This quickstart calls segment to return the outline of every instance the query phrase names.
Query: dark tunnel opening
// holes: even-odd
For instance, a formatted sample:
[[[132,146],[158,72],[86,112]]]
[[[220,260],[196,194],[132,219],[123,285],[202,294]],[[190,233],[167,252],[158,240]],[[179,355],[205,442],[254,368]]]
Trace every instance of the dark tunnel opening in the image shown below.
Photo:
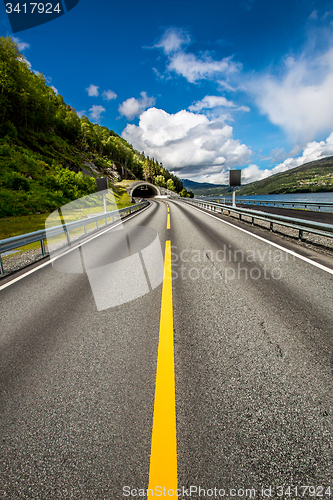
[[[133,190],[132,195],[133,198],[151,198],[157,195],[158,195],[158,193],[157,189],[153,188],[152,186],[146,185],[140,185]]]

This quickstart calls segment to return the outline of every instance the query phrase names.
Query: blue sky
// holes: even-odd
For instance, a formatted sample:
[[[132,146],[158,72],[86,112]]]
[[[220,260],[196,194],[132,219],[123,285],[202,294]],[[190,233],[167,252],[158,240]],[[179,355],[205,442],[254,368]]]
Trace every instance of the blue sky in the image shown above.
[[[41,26],[13,34],[3,4],[0,5],[0,36],[12,35],[18,42],[33,70],[43,73],[49,82],[80,115],[84,113],[92,121],[108,127],[124,137],[137,149],[163,162],[164,166],[181,177],[201,182],[227,183],[229,168],[242,168],[242,183],[250,182],[322,157],[333,155],[333,2],[310,0],[282,0],[278,2],[267,0],[149,0],[120,2],[80,0],[77,6],[65,15]]]

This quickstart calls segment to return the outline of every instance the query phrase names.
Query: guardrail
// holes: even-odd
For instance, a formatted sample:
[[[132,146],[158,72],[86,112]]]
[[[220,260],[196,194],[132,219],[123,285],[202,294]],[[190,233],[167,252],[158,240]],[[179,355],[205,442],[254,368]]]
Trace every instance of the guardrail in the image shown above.
[[[4,274],[3,264],[1,254],[5,252],[31,244],[31,243],[40,242],[42,255],[46,255],[45,244],[44,240],[49,237],[55,236],[61,234],[65,234],[67,239],[67,243],[71,244],[70,235],[70,231],[82,227],[84,228],[84,234],[83,236],[87,234],[87,225],[94,223],[96,223],[96,229],[100,228],[97,223],[101,220],[105,219],[105,225],[114,223],[117,220],[136,211],[140,210],[149,204],[148,200],[140,203],[114,211],[104,213],[93,216],[77,221],[70,222],[63,225],[50,228],[17,236],[2,240],[0,240],[0,276]],[[107,219],[111,219],[110,223]]]
[[[316,208],[320,211],[321,207],[329,207],[333,210],[333,202],[310,202],[292,201],[270,200],[258,200],[248,199],[240,197],[236,197],[236,202],[239,204],[248,204],[261,205],[280,206],[284,207],[293,206],[291,207],[299,206],[303,207],[307,210],[307,207]],[[225,200],[225,197],[221,196],[222,197],[217,197],[218,203],[220,203],[220,199],[224,199],[224,204],[231,204],[233,200]],[[199,199],[204,200],[210,201],[207,197],[203,197]]]
[[[199,206],[203,208],[218,212],[219,210],[222,215],[226,210],[229,216],[231,212],[239,215],[239,220],[241,220],[242,216],[246,216],[252,218],[252,225],[254,225],[254,220],[256,219],[270,222],[270,231],[274,232],[274,224],[277,224],[296,229],[299,231],[298,239],[303,240],[303,232],[313,233],[322,236],[333,237],[333,224],[319,223],[314,221],[310,221],[302,219],[294,218],[261,212],[257,210],[245,209],[217,203],[204,201],[181,199],[187,203]]]

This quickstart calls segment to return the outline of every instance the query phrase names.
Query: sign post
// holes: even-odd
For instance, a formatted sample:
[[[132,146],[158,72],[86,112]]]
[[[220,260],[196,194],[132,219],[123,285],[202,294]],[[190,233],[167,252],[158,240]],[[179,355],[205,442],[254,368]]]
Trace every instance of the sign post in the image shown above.
[[[103,197],[104,213],[108,212],[107,211],[106,200],[106,192],[108,189],[108,179],[106,178],[96,178],[96,180],[97,192],[101,191],[105,191],[102,193]]]
[[[236,207],[236,203],[235,198],[236,187],[241,185],[241,170],[230,170],[229,173],[229,186],[234,188],[233,189],[232,206],[232,207]]]

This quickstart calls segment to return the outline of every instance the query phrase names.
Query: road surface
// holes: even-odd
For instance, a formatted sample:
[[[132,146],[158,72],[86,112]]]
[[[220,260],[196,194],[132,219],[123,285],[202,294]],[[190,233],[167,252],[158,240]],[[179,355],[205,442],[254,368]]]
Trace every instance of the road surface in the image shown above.
[[[333,386],[332,363],[333,339],[333,262],[331,258],[297,246],[259,228],[248,228],[226,217],[205,213],[180,201],[155,201],[149,208],[124,222],[132,255],[139,251],[134,238],[141,238],[135,228],[144,226],[158,233],[165,279],[160,284],[143,251],[127,280],[118,273],[109,285],[122,297],[138,297],[110,307],[103,301],[108,294],[103,268],[98,278],[104,287],[98,296],[84,258],[84,244],[77,256],[84,263],[81,272],[71,253],[52,264],[44,264],[1,290],[1,458],[0,497],[6,499],[42,499],[113,500],[146,496],[150,486],[150,497],[171,498],[173,493],[180,498],[330,498],[333,494]],[[94,269],[111,264],[116,247],[119,256],[121,242],[112,240],[112,230],[93,241],[91,257]],[[131,280],[144,261],[150,289],[139,296],[141,287]],[[157,246],[152,261],[159,263]]]

